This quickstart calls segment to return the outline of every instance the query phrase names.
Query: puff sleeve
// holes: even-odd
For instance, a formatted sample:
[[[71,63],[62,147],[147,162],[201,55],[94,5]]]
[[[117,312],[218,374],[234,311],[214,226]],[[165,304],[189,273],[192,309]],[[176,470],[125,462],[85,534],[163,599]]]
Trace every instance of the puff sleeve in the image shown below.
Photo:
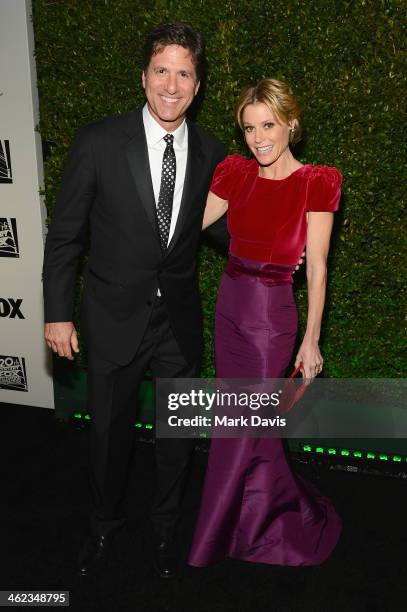
[[[234,154],[228,156],[218,164],[215,170],[210,188],[210,191],[223,200],[228,200],[232,190],[240,173],[242,162],[247,161],[239,154]]]
[[[307,194],[306,210],[313,212],[333,212],[338,210],[341,193],[342,175],[335,167],[321,166],[313,166],[309,179]]]

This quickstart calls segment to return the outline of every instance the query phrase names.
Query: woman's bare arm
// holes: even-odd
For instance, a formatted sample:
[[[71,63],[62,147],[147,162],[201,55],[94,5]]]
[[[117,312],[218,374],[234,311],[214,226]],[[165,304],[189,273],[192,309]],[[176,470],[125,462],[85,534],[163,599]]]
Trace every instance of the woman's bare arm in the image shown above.
[[[306,266],[308,291],[308,310],[306,331],[296,358],[296,367],[301,361],[303,365],[302,372],[305,379],[312,379],[322,370],[323,359],[318,346],[322,317],[324,308],[327,278],[327,259],[333,222],[333,212],[308,212],[307,242],[306,244],[307,262]]]
[[[203,221],[202,230],[204,230],[223,216],[223,214],[227,211],[228,207],[228,201],[220,198],[210,191],[208,195],[205,208]]]

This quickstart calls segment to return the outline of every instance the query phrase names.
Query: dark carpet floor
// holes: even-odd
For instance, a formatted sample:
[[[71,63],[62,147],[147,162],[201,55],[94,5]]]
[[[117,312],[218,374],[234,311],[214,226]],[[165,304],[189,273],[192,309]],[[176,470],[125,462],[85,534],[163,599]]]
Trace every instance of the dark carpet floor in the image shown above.
[[[252,564],[229,560],[210,568],[198,569],[184,566],[178,579],[168,583],[153,576],[145,539],[147,510],[152,487],[153,443],[136,442],[126,500],[126,513],[130,518],[127,530],[118,535],[107,571],[97,579],[81,582],[74,572],[77,553],[87,529],[87,514],[91,503],[86,478],[86,430],[71,422],[58,422],[51,411],[19,406],[0,405],[1,493],[1,553],[0,590],[70,590],[70,609],[110,611],[181,612],[240,612],[326,612],[331,611],[368,612],[407,611],[407,526],[406,481],[394,478],[338,472],[310,465],[298,465],[298,469],[332,499],[344,522],[343,536],[332,557],[323,566],[311,568],[293,568]],[[185,560],[197,510],[206,458],[205,453],[196,451],[185,498],[183,518],[179,532],[179,552]]]

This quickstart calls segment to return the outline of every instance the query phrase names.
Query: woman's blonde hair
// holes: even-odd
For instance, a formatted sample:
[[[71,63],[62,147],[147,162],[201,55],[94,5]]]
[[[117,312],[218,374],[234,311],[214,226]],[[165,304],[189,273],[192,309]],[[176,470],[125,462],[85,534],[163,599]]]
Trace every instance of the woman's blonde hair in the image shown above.
[[[301,108],[291,88],[285,82],[270,78],[265,78],[259,82],[254,86],[248,86],[243,89],[238,98],[235,109],[235,114],[236,120],[241,129],[244,130],[243,121],[243,112],[246,106],[260,102],[265,104],[282,122],[287,124],[291,123],[290,137],[289,140],[291,144],[295,144],[300,140],[302,132],[301,119]]]

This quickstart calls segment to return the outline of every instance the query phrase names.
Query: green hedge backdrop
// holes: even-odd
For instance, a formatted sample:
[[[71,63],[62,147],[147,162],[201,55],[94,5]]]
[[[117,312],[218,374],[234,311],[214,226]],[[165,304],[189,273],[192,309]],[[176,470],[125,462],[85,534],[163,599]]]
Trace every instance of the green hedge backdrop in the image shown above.
[[[290,82],[304,107],[305,136],[296,153],[301,162],[336,165],[345,175],[341,211],[337,216],[329,266],[329,287],[322,341],[326,375],[337,377],[393,377],[402,376],[404,338],[401,315],[406,264],[402,217],[405,176],[405,84],[405,5],[403,0],[275,0],[269,3],[262,0],[175,0],[140,1],[136,0],[32,0],[40,103],[40,132],[46,144],[45,193],[50,219],[67,150],[74,131],[81,125],[108,115],[129,111],[144,101],[140,80],[141,47],[146,33],[162,20],[186,19],[205,35],[209,68],[206,95],[197,120],[215,133],[233,151],[245,149],[233,121],[233,104],[241,87],[268,75]],[[201,289],[205,315],[206,350],[203,374],[213,375],[213,313],[218,281],[226,260],[204,245],[200,254]],[[306,314],[306,286],[303,270],[295,280],[302,329]]]

